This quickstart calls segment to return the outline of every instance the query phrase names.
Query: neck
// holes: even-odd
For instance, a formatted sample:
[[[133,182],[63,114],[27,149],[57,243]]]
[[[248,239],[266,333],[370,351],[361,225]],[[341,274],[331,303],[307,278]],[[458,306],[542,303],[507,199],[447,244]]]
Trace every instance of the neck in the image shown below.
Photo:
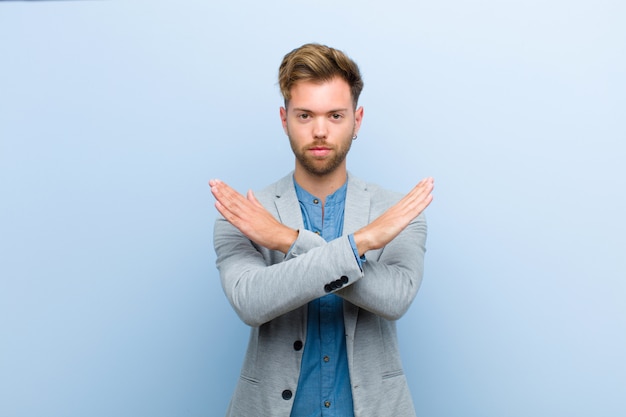
[[[323,205],[325,202],[325,198],[339,189],[347,180],[347,172],[345,168],[343,170],[338,169],[326,175],[322,176],[315,175],[296,167],[294,174],[295,181],[304,189],[311,194],[321,199]]]

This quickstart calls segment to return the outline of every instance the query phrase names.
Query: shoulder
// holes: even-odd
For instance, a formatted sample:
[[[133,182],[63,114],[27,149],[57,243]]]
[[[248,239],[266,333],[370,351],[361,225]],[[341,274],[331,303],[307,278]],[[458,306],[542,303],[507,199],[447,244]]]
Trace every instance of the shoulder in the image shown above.
[[[265,187],[257,192],[261,195],[268,195],[277,196],[283,194],[289,190],[294,188],[293,181],[293,172],[291,172],[286,175],[273,183]]]
[[[270,207],[276,199],[295,197],[295,190],[293,180],[293,172],[291,172],[273,183],[256,192],[255,190],[255,195],[264,207]]]
[[[396,191],[385,188],[375,183],[366,181],[349,173],[349,187],[358,192],[368,193],[371,207],[375,207],[380,206],[380,208],[386,208],[396,203],[405,195]]]

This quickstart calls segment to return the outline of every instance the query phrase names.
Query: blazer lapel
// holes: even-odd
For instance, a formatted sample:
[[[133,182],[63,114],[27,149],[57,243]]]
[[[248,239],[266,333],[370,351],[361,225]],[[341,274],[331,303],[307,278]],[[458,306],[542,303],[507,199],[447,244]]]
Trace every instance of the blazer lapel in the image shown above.
[[[370,199],[370,195],[365,182],[353,176],[348,173],[348,184],[345,207],[343,231],[343,236],[353,233],[369,223]],[[274,202],[281,223],[293,228],[300,229],[304,228],[300,206],[298,202],[293,181],[293,174],[291,173],[277,182],[275,188]]]
[[[303,229],[304,227],[300,206],[295,192],[295,188],[293,182],[293,174],[291,173],[276,183],[274,199],[275,206],[278,214],[278,218],[281,223],[295,229]]]
[[[370,195],[365,182],[348,174],[348,184],[345,207],[343,233],[345,235],[351,234],[370,223],[369,215],[370,207]],[[359,308],[351,303],[344,301],[344,325],[347,337],[346,339],[349,361],[352,356],[354,347],[353,343],[355,332]]]
[[[348,185],[346,199],[344,216],[343,235],[348,235],[353,233],[366,225],[370,222],[369,216],[370,208],[370,195],[365,182],[348,174]]]

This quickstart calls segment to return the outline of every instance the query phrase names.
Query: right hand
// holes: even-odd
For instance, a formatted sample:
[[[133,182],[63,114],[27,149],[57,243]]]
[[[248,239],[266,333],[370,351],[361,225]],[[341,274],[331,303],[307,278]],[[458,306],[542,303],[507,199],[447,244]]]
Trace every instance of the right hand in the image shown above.
[[[277,221],[261,204],[250,190],[245,197],[220,180],[214,179],[209,181],[212,193],[216,200],[215,206],[222,216],[251,240],[261,246],[286,253],[298,237],[298,231],[290,228]]]

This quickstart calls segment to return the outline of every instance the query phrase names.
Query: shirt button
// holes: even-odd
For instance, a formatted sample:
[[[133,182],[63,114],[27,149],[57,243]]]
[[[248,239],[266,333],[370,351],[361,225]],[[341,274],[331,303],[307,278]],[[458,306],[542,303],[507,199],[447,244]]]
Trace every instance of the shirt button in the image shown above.
[[[292,392],[289,390],[284,390],[282,393],[282,397],[284,400],[288,400],[291,399],[292,395]]]
[[[331,404],[330,401],[325,401],[324,404],[325,407],[328,408],[332,405]]]
[[[324,362],[329,362],[329,360],[330,360],[328,356],[324,356],[323,359]]]
[[[319,202],[319,200],[318,199],[314,199],[313,202],[314,204],[318,204]]]

